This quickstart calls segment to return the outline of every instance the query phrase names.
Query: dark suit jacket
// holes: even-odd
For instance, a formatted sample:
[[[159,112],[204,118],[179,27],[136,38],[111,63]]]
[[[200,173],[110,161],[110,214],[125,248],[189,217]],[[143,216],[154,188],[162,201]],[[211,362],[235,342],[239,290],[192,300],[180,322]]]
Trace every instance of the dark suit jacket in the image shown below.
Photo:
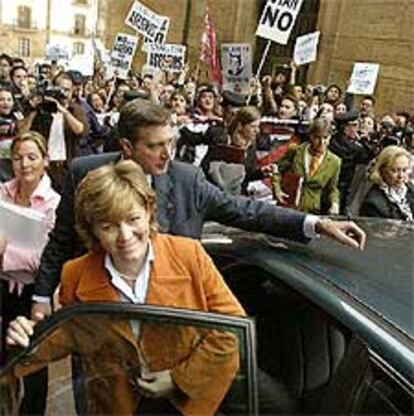
[[[284,208],[276,207],[270,204],[242,197],[229,196],[207,181],[201,170],[191,165],[171,160],[167,174],[154,178],[157,201],[157,216],[160,232],[196,238],[200,238],[204,221],[215,221],[225,225],[252,231],[269,233],[279,237],[302,241],[306,241],[303,231],[304,214]],[[73,161],[57,212],[56,226],[49,236],[49,241],[42,256],[38,277],[35,287],[35,295],[50,296],[59,283],[61,269],[64,262],[86,251],[76,236],[74,214],[74,191],[77,185],[89,171],[106,164],[116,162],[120,157],[119,152],[79,158]]]
[[[371,217],[376,217],[404,220],[406,219],[396,204],[392,203],[385,195],[378,185],[374,185],[367,194],[361,206],[359,214],[362,216]],[[414,214],[414,188],[412,185],[408,185],[407,199]]]

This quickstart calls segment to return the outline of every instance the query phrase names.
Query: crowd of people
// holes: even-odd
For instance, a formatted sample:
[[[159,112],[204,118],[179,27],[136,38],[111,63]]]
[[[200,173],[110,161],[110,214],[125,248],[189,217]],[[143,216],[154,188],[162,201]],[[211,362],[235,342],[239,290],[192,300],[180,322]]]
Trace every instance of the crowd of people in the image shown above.
[[[283,191],[280,187],[283,173],[297,171],[304,179],[303,199],[309,198],[309,189],[318,196],[312,205],[300,200],[295,207],[301,210],[319,214],[357,214],[362,200],[354,202],[360,183],[369,177],[369,168],[384,147],[391,145],[402,147],[412,154],[414,146],[412,116],[406,111],[391,111],[381,115],[375,113],[375,96],[363,96],[356,108],[354,104],[355,97],[343,91],[338,85],[302,85],[295,83],[295,67],[280,69],[275,76],[265,75],[260,81],[254,78],[251,82],[251,93],[247,96],[228,91],[220,91],[217,87],[198,81],[197,76],[186,67],[180,74],[167,71],[140,74],[131,72],[129,79],[106,79],[101,70],[97,70],[93,77],[85,77],[77,71],[66,71],[45,63],[29,69],[21,59],[15,60],[4,54],[0,56],[0,174],[3,182],[11,176],[10,149],[13,137],[31,131],[36,131],[45,137],[49,145],[49,172],[56,190],[61,191],[65,175],[73,158],[77,156],[119,150],[117,123],[120,111],[126,102],[138,98],[150,100],[169,109],[173,113],[174,135],[174,158],[201,167],[208,179],[221,188],[232,193],[254,196],[264,193],[281,204]],[[319,152],[307,144],[312,131],[311,124],[322,117],[330,122],[330,130]],[[335,171],[326,176],[325,154],[332,156],[339,158]],[[296,157],[294,167],[283,158],[293,158],[298,150],[292,151],[298,145],[304,155]],[[329,202],[333,187],[338,199],[332,208]],[[267,177],[266,187],[261,187],[259,182]],[[326,179],[315,185],[321,174]],[[283,167],[278,173],[277,165],[280,160]]]
[[[295,83],[295,67],[250,81],[250,94],[244,95],[202,82],[187,67],[181,72],[131,73],[128,79],[106,79],[100,67],[92,78],[48,63],[30,67],[21,60],[0,54],[0,199],[38,211],[46,215],[47,223],[44,239],[36,250],[18,249],[0,233],[0,272],[3,304],[8,313],[2,312],[3,340],[8,327],[8,345],[27,345],[34,323],[51,313],[51,298],[60,283],[60,300],[63,305],[89,300],[76,298],[76,286],[85,264],[93,262],[104,280],[109,278],[102,271],[109,270],[113,298],[121,302],[142,303],[149,299],[154,281],[140,269],[182,261],[180,272],[190,275],[187,291],[192,294],[196,287],[203,286],[201,298],[220,297],[219,307],[214,303],[183,305],[204,310],[243,315],[244,311],[210,263],[207,254],[190,240],[160,235],[169,234],[200,239],[204,222],[210,220],[248,230],[270,233],[283,238],[306,241],[320,233],[355,248],[364,249],[365,233],[353,222],[326,219],[318,215],[364,215],[413,222],[414,194],[412,164],[414,151],[413,116],[403,111],[375,115],[375,97],[365,95],[355,109],[355,98],[336,85],[303,86]],[[156,394],[170,410],[197,409],[199,404],[185,384],[179,358],[174,366],[149,381],[141,380],[140,390],[143,397]],[[25,380],[34,397],[28,399],[30,412],[43,413],[45,404],[45,375]],[[234,373],[234,354],[230,354],[228,383],[220,389],[208,386],[205,393],[215,397],[206,414],[214,413]],[[187,396],[182,406],[171,399],[171,393]],[[288,405],[269,404],[269,412],[286,410]],[[67,264],[61,273],[64,264],[88,250],[88,256]],[[138,290],[137,279],[148,279],[145,288]],[[155,303],[172,305],[173,300],[159,299]],[[128,401],[132,413],[136,402]],[[125,199],[112,197],[124,193]],[[195,256],[186,258],[186,250]],[[208,271],[208,283],[202,282]],[[85,244],[78,243],[79,234]]]

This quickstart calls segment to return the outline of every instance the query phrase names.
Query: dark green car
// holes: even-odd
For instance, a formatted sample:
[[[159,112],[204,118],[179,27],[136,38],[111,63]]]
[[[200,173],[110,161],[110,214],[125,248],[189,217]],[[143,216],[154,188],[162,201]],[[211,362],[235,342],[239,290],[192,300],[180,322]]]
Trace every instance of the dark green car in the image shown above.
[[[211,226],[205,240],[205,245],[229,284],[251,316],[256,318],[258,345],[257,355],[259,367],[283,381],[295,398],[299,414],[414,414],[414,226],[393,221],[370,219],[362,219],[357,222],[369,234],[366,250],[362,252],[345,247],[324,238],[314,240],[306,246],[279,241],[265,235],[253,234]]]

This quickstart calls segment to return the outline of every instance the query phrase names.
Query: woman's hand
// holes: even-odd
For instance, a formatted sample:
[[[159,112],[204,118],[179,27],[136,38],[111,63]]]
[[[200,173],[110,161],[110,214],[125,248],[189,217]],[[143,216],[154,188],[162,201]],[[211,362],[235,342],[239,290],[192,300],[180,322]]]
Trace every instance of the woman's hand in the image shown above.
[[[29,346],[30,342],[30,338],[33,334],[33,329],[36,323],[35,321],[29,320],[23,316],[19,316],[10,323],[7,330],[6,339],[6,344],[10,346],[18,346],[25,347]]]
[[[274,176],[272,175],[277,175],[279,174],[279,170],[277,164],[273,163],[273,164],[266,165],[261,168],[262,173],[265,178],[270,177]]]
[[[275,198],[279,204],[285,204],[287,199],[289,196],[289,195],[285,193],[281,190],[277,190],[279,191],[275,191],[274,194]]]
[[[148,373],[137,379],[137,383],[141,394],[146,397],[153,398],[162,398],[170,396],[176,391],[176,387],[172,379],[170,370],[161,371]]]

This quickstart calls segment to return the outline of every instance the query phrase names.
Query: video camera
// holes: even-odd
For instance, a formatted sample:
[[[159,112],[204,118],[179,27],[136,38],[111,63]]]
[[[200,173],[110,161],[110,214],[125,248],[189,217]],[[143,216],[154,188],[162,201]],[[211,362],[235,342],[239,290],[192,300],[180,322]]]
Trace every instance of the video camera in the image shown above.
[[[37,85],[36,90],[37,95],[41,97],[43,101],[39,105],[39,110],[49,113],[53,113],[57,112],[57,107],[56,103],[50,101],[44,100],[44,97],[50,97],[60,101],[60,102],[66,98],[66,91],[60,87],[52,85],[49,80],[45,79],[40,79]]]
[[[16,134],[16,126],[15,122],[11,119],[0,116],[0,136],[3,137],[14,137]]]

